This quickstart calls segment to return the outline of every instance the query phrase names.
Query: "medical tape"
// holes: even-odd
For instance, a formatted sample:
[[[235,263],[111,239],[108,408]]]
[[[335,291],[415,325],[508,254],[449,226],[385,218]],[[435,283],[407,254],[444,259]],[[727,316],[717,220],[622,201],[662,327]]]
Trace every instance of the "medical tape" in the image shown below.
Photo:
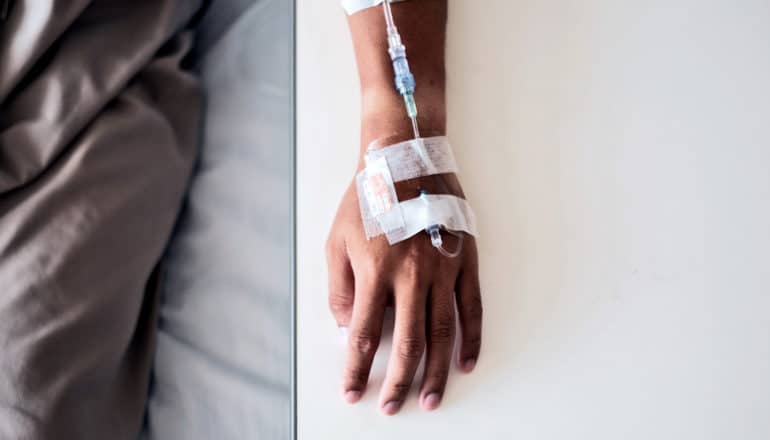
[[[382,3],[383,0],[342,0],[341,2],[344,9],[347,14],[351,15],[364,9],[376,6]],[[401,1],[403,0],[391,0],[391,3]]]
[[[446,137],[437,137],[416,139],[377,149],[369,149],[365,156],[366,167],[357,175],[356,180],[361,215],[366,237],[370,238],[385,234],[390,244],[395,244],[408,238],[431,226],[438,225],[448,230],[477,235],[475,216],[467,201],[456,196],[439,194],[424,194],[417,198],[398,203],[394,182],[430,175],[456,172],[458,168]]]
[[[400,229],[405,226],[394,185],[386,157],[381,157],[373,160],[368,160],[366,168],[357,175],[357,188],[359,196],[359,203],[365,231],[368,238]]]
[[[407,239],[432,226],[438,225],[447,230],[455,232],[464,232],[474,236],[478,236],[475,216],[468,202],[463,199],[453,195],[441,194],[429,194],[398,203],[405,226],[385,232],[388,241],[391,245]]]
[[[382,148],[371,148],[366,152],[365,159],[367,163],[382,157],[386,158],[394,183],[423,176],[448,173],[454,173],[458,171],[455,159],[450,145],[446,136],[433,137],[413,139]]]

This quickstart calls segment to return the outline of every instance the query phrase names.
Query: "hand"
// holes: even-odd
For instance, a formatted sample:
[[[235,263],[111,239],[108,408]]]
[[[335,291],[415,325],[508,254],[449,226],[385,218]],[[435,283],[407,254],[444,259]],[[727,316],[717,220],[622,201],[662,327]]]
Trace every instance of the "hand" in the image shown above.
[[[455,302],[459,313],[462,336],[458,359],[460,369],[469,373],[474,367],[479,355],[481,340],[482,314],[475,240],[469,234],[464,236],[462,252],[456,259],[443,256],[431,245],[428,235],[422,233],[392,246],[381,236],[367,240],[363,229],[355,184],[350,184],[339,207],[327,244],[327,256],[329,272],[329,305],[338,325],[349,329],[347,356],[343,379],[343,392],[347,402],[354,403],[360,399],[366,387],[373,359],[379,344],[385,309],[390,302],[395,306],[394,342],[380,399],[381,410],[390,416],[398,412],[407,395],[423,352],[427,348],[424,376],[420,389],[420,403],[426,410],[436,409],[442,399],[450,367],[455,337]],[[416,197],[422,187],[432,193],[450,193],[461,196],[462,192],[454,174],[426,177],[396,184],[400,201]],[[454,249],[458,240],[448,234],[442,233],[447,249]]]

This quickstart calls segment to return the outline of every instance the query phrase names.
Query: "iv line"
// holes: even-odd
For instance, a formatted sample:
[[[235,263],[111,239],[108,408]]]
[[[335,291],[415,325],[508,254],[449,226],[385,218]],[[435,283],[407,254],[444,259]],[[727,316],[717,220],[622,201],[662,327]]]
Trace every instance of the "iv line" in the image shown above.
[[[388,50],[393,66],[395,87],[404,99],[407,115],[410,119],[416,142],[412,142],[412,146],[417,154],[421,157],[431,175],[435,172],[435,166],[430,160],[421,138],[417,118],[417,108],[413,93],[416,85],[414,77],[410,70],[406,55],[406,49],[402,42],[393,17],[389,0],[384,0],[382,4],[387,28]],[[432,245],[443,255],[450,258],[455,258],[461,253],[463,244],[463,235],[446,230],[449,233],[458,237],[458,248],[453,252],[447,251],[443,246],[443,242],[440,232],[440,225],[436,224],[424,229],[430,235]],[[427,194],[425,191],[421,191],[421,195]]]

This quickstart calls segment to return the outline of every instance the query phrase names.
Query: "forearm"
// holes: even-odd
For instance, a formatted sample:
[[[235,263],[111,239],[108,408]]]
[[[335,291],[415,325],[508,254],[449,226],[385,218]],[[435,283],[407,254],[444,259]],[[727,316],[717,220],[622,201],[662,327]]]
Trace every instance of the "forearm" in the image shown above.
[[[373,7],[360,12],[349,17],[349,25],[353,41],[361,87],[362,111],[361,144],[362,150],[374,140],[385,139],[396,141],[412,138],[411,124],[406,112],[403,99],[394,88],[394,74],[388,50],[385,18],[381,7]],[[416,82],[415,95],[418,111],[418,123],[423,136],[446,134],[446,118],[444,50],[446,30],[447,0],[410,0],[392,4],[393,14],[407,52],[407,56]]]

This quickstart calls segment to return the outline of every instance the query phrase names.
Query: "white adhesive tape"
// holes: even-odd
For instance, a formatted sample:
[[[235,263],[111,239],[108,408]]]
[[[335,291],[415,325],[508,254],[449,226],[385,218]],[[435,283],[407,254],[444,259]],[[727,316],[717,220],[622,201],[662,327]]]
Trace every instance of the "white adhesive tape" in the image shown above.
[[[467,201],[456,196],[443,194],[431,194],[418,197],[399,203],[404,225],[404,227],[385,232],[389,243],[394,244],[409,238],[431,226],[438,225],[449,231],[458,232],[464,232],[474,236],[478,236],[475,216]]]
[[[437,174],[454,173],[458,171],[455,159],[447,137],[442,136],[413,139],[382,148],[368,150],[365,157],[367,163],[382,157],[386,158],[394,183],[423,176]]]
[[[349,16],[364,9],[376,6],[382,3],[383,0],[342,0],[341,2],[344,9]],[[391,0],[391,3],[397,2],[403,0]]]
[[[359,188],[364,197],[367,215],[376,221],[376,225],[381,233],[387,233],[404,227],[404,221],[402,217],[392,177],[385,157],[381,157],[368,162],[366,168],[362,171]]]
[[[425,194],[419,197],[398,203],[394,182],[406,180],[428,175],[456,172],[457,168],[452,151],[446,137],[439,137],[415,139],[378,149],[370,149],[365,156],[366,167],[357,176],[356,181],[363,226],[368,239],[385,233],[390,244],[394,244],[411,237],[429,227],[437,225],[451,231],[462,232],[477,236],[475,215],[466,200],[452,195],[434,194]]]

